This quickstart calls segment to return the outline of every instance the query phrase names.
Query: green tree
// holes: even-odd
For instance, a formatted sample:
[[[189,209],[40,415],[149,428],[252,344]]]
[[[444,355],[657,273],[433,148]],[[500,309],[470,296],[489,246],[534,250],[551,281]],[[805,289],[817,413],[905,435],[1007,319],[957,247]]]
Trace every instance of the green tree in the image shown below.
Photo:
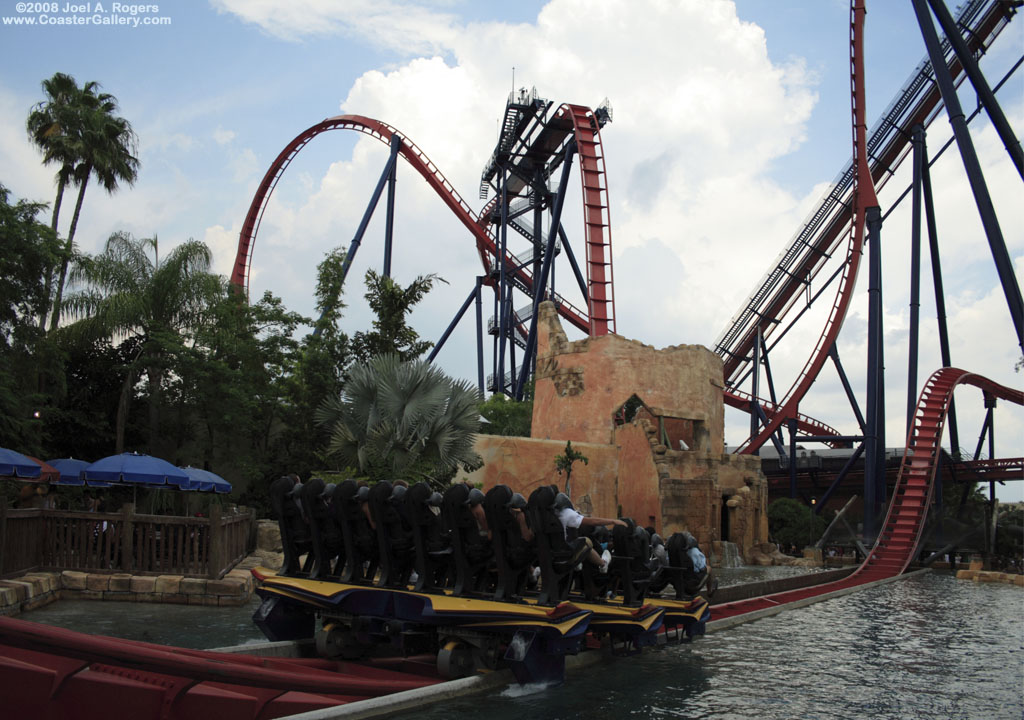
[[[475,436],[479,428],[478,407],[480,400],[476,389],[468,383],[451,379],[436,367],[419,360],[404,362],[395,354],[377,356],[367,364],[354,367],[341,396],[326,400],[317,411],[317,421],[331,429],[331,441],[326,454],[340,466],[354,467],[374,480],[427,480],[440,487],[450,481],[459,469],[470,473],[482,465],[482,460],[473,448]]]
[[[281,380],[283,395],[279,413],[280,427],[274,438],[277,457],[287,460],[288,466],[282,470],[304,474],[324,465],[322,450],[330,441],[329,429],[316,423],[314,419],[316,411],[325,398],[340,396],[349,364],[349,338],[339,327],[345,305],[341,300],[343,264],[346,252],[341,248],[329,252],[318,266],[316,295],[318,316],[312,323],[313,330],[298,342],[291,357],[291,366]]]
[[[382,276],[370,269],[364,277],[367,289],[365,296],[376,316],[372,331],[356,333],[352,339],[352,355],[359,362],[366,363],[369,359],[379,355],[395,353],[402,361],[416,359],[433,346],[432,342],[420,340],[418,334],[406,322],[408,313],[433,287],[436,282],[446,282],[435,274],[417,277],[409,286],[404,288],[389,277]]]
[[[60,316],[64,286],[74,250],[74,238],[87,186],[93,176],[108,193],[113,193],[120,184],[133,184],[137,176],[139,162],[136,156],[137,138],[129,122],[116,115],[118,104],[114,96],[99,91],[100,84],[88,81],[80,88],[74,78],[62,72],[41,83],[47,99],[37,103],[29,113],[26,127],[32,141],[42,150],[45,164],[57,164],[57,192],[50,226],[56,234],[63,194],[68,182],[78,186],[78,196],[56,276],[57,288],[52,306],[51,331],[57,326]],[[49,297],[52,279],[47,281],[45,289]]]
[[[522,401],[517,401],[507,398],[503,393],[495,393],[479,406],[479,413],[487,421],[481,424],[480,433],[492,435],[529,437],[531,432],[533,404],[532,396]]]
[[[769,505],[767,511],[770,534],[777,543],[784,546],[792,545],[803,547],[817,541],[821,536],[826,528],[825,520],[812,512],[812,509],[801,502],[790,498],[780,498]]]
[[[571,441],[567,441],[564,454],[556,456],[555,461],[555,465],[559,475],[564,473],[566,477],[565,494],[571,496],[570,490],[571,488],[570,482],[573,464],[578,461],[582,461],[586,465],[589,463],[588,458],[580,452],[572,447]]]
[[[149,448],[151,454],[158,454],[161,396],[166,372],[174,357],[184,351],[187,332],[197,325],[218,288],[218,279],[209,273],[211,253],[205,244],[190,239],[174,248],[161,262],[157,237],[136,240],[130,234],[119,232],[110,236],[102,253],[94,258],[84,257],[77,263],[71,275],[72,282],[82,287],[67,298],[64,309],[77,321],[67,329],[69,333],[84,333],[93,337],[127,338],[138,337],[141,341],[138,351],[126,369],[117,413],[116,452],[123,452],[125,423],[131,391],[140,372],[144,370],[148,380],[149,410]]]
[[[0,285],[0,445],[38,451],[40,426],[35,414],[46,401],[38,395],[36,379],[41,368],[53,366],[52,349],[48,347],[35,319],[41,313],[45,313],[47,304],[43,281],[58,252],[58,244],[52,230],[36,219],[46,206],[22,200],[10,205],[8,190],[0,184],[0,277],[4,278]]]

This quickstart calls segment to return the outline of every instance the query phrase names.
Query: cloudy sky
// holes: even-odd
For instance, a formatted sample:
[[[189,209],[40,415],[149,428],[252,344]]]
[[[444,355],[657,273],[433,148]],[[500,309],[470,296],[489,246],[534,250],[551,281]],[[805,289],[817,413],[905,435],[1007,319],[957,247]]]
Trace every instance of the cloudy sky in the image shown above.
[[[141,169],[138,183],[109,197],[90,187],[77,237],[81,250],[95,253],[115,229],[159,238],[164,249],[191,237],[207,242],[215,253],[216,271],[228,275],[247,208],[263,172],[292,137],[326,117],[348,112],[385,120],[415,141],[475,209],[480,173],[490,154],[509,90],[525,86],[554,101],[595,106],[607,97],[615,119],[602,133],[610,192],[618,332],[656,346],[713,343],[850,156],[848,80],[848,3],[843,0],[527,0],[515,3],[373,0],[225,0],[165,4],[132,16],[105,2],[77,15],[124,19],[121,25],[55,25],[15,26],[2,17],[27,17],[12,0],[2,0],[0,24],[0,180],[16,198],[53,201],[53,174],[27,140],[23,124],[30,106],[41,98],[40,81],[58,71],[101,82],[139,133]],[[370,138],[339,132],[321,135],[297,156],[275,191],[254,248],[251,293],[275,292],[292,309],[312,315],[316,265],[331,248],[349,244],[386,157],[386,148]],[[1024,385],[1010,318],[957,155],[950,150],[934,166],[953,363],[1017,388]],[[470,237],[413,171],[399,168],[394,274],[402,282],[432,271],[445,279],[412,318],[422,337],[437,339],[471,288],[481,266]],[[883,229],[889,446],[903,445],[907,390],[909,207],[895,208]],[[926,53],[909,3],[869,2],[867,34],[868,118],[880,115]],[[990,125],[981,118],[971,125],[1018,277],[1024,276],[1024,217],[1019,180]],[[346,328],[351,332],[369,325],[360,277],[381,262],[383,220],[375,218],[350,276]],[[849,433],[856,427],[833,372],[828,366],[800,410]],[[839,343],[846,368],[863,398],[866,315],[866,274]],[[772,357],[777,386],[788,387],[823,325],[813,314]],[[443,349],[437,361],[454,375],[475,378],[474,329],[466,322]],[[1017,20],[1001,36],[982,64],[993,85],[1015,61],[1024,45],[1024,22]],[[997,455],[1024,455],[1024,412],[1001,404],[996,416]],[[939,364],[931,283],[922,287],[920,384]],[[958,391],[962,445],[973,451],[984,415],[980,391]],[[999,97],[1016,130],[1024,126],[1024,82],[1019,71]],[[575,199],[562,220],[575,244],[581,236],[580,206]],[[908,181],[901,171],[879,195],[887,212]],[[950,136],[943,115],[929,129],[932,153]],[[741,442],[748,419],[729,413],[727,441]],[[560,266],[556,283],[573,301],[571,272]],[[999,493],[1007,499],[1024,499],[1023,483],[1011,483]],[[61,4],[47,19],[72,17]]]

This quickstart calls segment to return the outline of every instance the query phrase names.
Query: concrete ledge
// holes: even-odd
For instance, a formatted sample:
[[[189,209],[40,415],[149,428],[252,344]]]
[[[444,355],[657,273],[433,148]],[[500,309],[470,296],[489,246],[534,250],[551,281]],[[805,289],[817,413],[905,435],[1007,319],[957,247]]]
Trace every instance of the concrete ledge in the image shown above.
[[[1015,585],[1019,587],[1024,587],[1024,575],[991,571],[985,571],[973,568],[973,563],[971,569],[957,570],[956,579],[968,580],[979,582],[991,582]]]

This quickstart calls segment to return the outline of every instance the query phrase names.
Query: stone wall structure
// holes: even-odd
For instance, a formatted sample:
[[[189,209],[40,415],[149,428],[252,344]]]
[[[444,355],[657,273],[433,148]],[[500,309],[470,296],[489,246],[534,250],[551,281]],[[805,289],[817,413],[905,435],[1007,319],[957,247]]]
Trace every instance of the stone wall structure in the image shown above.
[[[700,345],[679,345],[660,350],[614,334],[569,342],[552,303],[543,303],[539,310],[532,438],[479,436],[476,448],[486,463],[468,479],[483,483],[485,490],[501,482],[526,495],[541,484],[566,485],[555,469],[555,456],[564,453],[567,440],[588,458],[588,464],[577,463],[572,470],[570,495],[580,511],[603,517],[629,516],[642,525],[652,525],[664,536],[683,529],[692,532],[706,550],[724,539],[739,544],[741,554],[767,540],[767,483],[757,458],[724,453],[723,371],[720,357]]]

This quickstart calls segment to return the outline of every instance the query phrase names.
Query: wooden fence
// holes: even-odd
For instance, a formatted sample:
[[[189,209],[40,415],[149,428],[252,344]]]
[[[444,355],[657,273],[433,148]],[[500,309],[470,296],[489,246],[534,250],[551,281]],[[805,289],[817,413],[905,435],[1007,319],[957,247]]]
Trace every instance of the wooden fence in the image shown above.
[[[125,505],[120,513],[75,512],[37,509],[9,509],[0,501],[0,578],[37,570],[76,570],[92,572],[120,572],[142,575],[172,574],[219,579],[253,549],[255,518],[251,513],[223,515],[218,507],[213,507],[208,518],[135,514],[133,504]]]

